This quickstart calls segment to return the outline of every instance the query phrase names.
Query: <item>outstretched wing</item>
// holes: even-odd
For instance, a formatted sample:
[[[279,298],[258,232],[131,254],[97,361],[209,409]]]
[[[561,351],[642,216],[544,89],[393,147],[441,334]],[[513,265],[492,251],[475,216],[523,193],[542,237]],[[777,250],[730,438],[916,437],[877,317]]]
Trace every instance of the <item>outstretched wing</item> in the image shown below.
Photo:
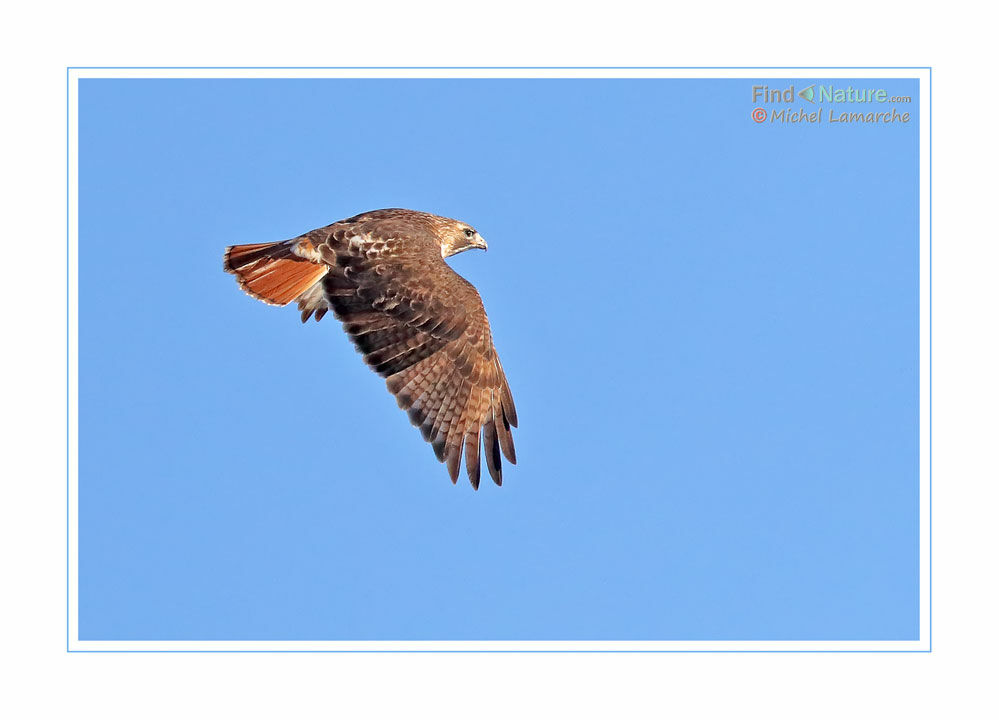
[[[327,238],[318,251],[331,269],[322,281],[325,299],[370,367],[386,378],[387,386],[432,447],[440,461],[446,462],[452,482],[456,482],[463,452],[469,480],[478,489],[480,474],[480,446],[484,449],[487,468],[496,485],[502,484],[501,451],[512,464],[517,461],[510,429],[518,424],[512,396],[493,343],[484,307],[476,290],[442,260],[438,243],[417,229],[395,220],[364,221],[326,227]]]

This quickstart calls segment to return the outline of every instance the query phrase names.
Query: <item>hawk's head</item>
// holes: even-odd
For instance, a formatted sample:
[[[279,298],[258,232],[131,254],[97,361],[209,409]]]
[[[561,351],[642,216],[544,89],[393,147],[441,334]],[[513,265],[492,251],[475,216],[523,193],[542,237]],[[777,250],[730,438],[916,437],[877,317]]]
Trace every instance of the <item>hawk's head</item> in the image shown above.
[[[487,244],[477,231],[466,223],[448,218],[438,218],[436,225],[436,234],[441,245],[441,255],[445,258],[472,248],[487,249]]]

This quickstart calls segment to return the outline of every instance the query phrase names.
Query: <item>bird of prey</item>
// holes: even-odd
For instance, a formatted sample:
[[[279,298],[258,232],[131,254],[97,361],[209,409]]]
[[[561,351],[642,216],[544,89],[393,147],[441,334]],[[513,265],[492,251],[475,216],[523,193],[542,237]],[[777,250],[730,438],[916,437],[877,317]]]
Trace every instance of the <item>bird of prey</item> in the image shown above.
[[[479,489],[481,444],[489,473],[496,485],[502,485],[501,451],[512,464],[517,463],[511,430],[518,422],[512,395],[494,346],[482,301],[474,286],[450,268],[443,259],[471,248],[488,248],[479,233],[467,223],[418,211],[394,208],[363,213],[281,242],[229,246],[224,253],[224,270],[234,275],[243,291],[265,303],[282,306],[296,300],[303,323],[314,316],[317,322],[331,309],[368,365],[385,379],[389,390],[433,448],[438,460],[445,463],[453,483],[457,482],[463,452],[469,481]]]

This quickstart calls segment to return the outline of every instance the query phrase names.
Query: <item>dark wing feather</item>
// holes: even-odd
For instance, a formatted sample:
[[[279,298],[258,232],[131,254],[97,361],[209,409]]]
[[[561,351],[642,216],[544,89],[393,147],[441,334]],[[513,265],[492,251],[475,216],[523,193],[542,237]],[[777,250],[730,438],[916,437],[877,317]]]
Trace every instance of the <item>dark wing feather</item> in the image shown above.
[[[517,461],[510,429],[518,424],[510,390],[492,342],[488,321],[478,292],[442,260],[438,242],[422,228],[397,216],[369,218],[362,216],[315,231],[325,237],[315,239],[323,260],[331,269],[323,281],[324,297],[369,366],[386,379],[388,388],[433,448],[438,459],[446,463],[451,480],[456,482],[463,454],[472,487],[479,486],[480,445],[484,445],[487,468],[496,485],[502,484],[501,451],[512,464]]]

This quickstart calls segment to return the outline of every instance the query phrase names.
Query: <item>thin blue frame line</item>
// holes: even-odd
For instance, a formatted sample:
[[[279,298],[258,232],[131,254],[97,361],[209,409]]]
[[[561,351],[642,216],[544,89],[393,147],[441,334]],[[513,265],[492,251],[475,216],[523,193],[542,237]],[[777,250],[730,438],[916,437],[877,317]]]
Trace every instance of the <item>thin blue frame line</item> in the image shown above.
[[[67,651],[71,653],[190,653],[207,654],[290,653],[387,654],[495,654],[613,654],[712,653],[744,654],[755,653],[781,653],[872,654],[898,653],[909,654],[927,654],[932,652],[928,649],[908,650],[91,650],[82,649]]]
[[[933,220],[932,187],[932,112],[933,108],[932,85],[932,67],[928,73],[929,115],[927,119],[929,139],[928,158],[928,206],[929,278],[929,359],[929,396],[928,400],[929,426],[928,470],[929,476],[928,506],[929,526],[928,532],[929,574],[928,582],[929,644],[929,651],[932,652],[933,622],[933,523],[932,486],[932,445],[933,424],[932,420],[933,388],[932,368],[933,364],[932,291],[932,224]]]
[[[206,69],[211,70],[234,69],[246,69],[250,70],[263,69],[288,70],[306,69],[383,70],[560,70],[574,69],[581,70],[597,69],[616,70],[646,70],[669,69],[687,70],[710,69],[778,70],[797,69],[807,70],[816,69],[863,69],[868,70],[909,69],[932,70],[931,66],[67,66],[67,69],[79,70],[92,69],[153,69],[160,70],[183,69]]]
[[[70,652],[69,619],[69,595],[70,591],[69,582],[69,478],[70,474],[69,433],[70,429],[69,406],[70,369],[69,362],[70,345],[69,286],[70,273],[69,262],[69,197],[70,187],[69,164],[69,144],[70,140],[69,127],[70,109],[69,105],[70,69],[66,70],[66,159],[66,181],[65,190],[66,224],[65,238],[66,246],[66,303],[65,307],[66,327],[65,339],[66,343],[66,396],[65,400],[66,408],[66,423],[65,434],[66,456],[66,493],[65,497],[66,509],[66,648]]]
[[[615,653],[638,654],[665,653],[854,653],[932,653],[933,616],[932,611],[933,586],[932,581],[932,288],[932,66],[696,66],[465,66],[415,66],[409,67],[365,66],[295,66],[285,67],[263,66],[66,66],[66,245],[67,255],[66,290],[66,491],[66,653],[380,653]],[[81,69],[765,69],[928,69],[929,115],[927,119],[929,132],[928,180],[929,184],[928,232],[929,252],[929,396],[928,400],[929,424],[929,482],[928,501],[929,526],[928,530],[929,574],[928,582],[929,646],[926,650],[307,650],[101,650],[71,649],[69,633],[69,341],[69,89],[71,71]]]

